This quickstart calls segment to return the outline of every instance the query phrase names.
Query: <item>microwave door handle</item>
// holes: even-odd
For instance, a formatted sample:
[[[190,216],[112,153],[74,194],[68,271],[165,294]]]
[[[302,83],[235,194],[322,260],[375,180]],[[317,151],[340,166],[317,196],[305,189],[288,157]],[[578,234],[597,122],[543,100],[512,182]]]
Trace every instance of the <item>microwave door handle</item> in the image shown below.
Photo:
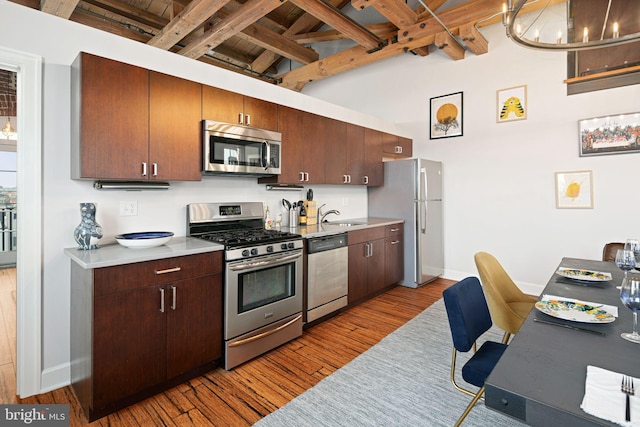
[[[264,148],[263,152],[265,155],[262,160],[263,160],[263,164],[262,165],[266,171],[271,166],[270,162],[271,154],[271,147],[269,142],[265,140],[262,144]]]

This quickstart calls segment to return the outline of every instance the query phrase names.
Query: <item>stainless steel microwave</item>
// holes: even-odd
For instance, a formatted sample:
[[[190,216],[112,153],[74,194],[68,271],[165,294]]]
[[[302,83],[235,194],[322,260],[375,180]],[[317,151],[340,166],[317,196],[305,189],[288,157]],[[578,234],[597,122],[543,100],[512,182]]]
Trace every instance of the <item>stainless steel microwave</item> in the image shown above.
[[[230,174],[250,176],[264,176],[279,175],[281,171],[281,134],[277,132],[208,120],[203,120],[203,174],[208,175]]]

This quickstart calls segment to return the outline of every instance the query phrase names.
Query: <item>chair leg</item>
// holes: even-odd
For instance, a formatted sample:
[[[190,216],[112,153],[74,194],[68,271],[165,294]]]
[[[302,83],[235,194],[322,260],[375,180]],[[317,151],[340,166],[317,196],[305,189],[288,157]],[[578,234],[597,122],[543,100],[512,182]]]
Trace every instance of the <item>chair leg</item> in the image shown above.
[[[470,396],[475,396],[474,392],[462,387],[456,382],[455,377],[456,358],[457,354],[457,350],[455,348],[453,349],[451,365],[450,378],[451,382],[455,388],[459,391],[464,393]]]
[[[459,427],[473,408],[476,404],[477,402],[482,396],[485,390],[485,389],[484,385],[477,393],[472,400],[468,405],[463,413],[458,420],[455,425],[455,427]]]
[[[511,334],[509,332],[505,332],[503,336],[502,343],[507,345],[510,338]]]

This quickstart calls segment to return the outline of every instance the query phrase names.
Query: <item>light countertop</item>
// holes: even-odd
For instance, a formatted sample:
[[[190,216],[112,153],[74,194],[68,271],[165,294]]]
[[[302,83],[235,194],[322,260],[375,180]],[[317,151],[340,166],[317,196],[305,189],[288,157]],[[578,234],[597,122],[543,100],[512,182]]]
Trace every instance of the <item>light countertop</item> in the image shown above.
[[[305,238],[318,237],[322,236],[342,233],[374,227],[383,226],[394,224],[403,223],[403,219],[375,218],[370,217],[360,218],[338,219],[334,217],[332,221],[326,223],[295,227],[283,227],[283,231],[289,231],[293,233],[301,234]],[[347,226],[339,224],[351,224]]]
[[[102,246],[97,249],[89,250],[80,250],[77,248],[68,248],[64,249],[65,254],[82,267],[86,269],[98,268],[119,265],[190,255],[223,250],[225,246],[201,239],[188,237],[174,237],[167,243],[158,247],[148,248],[128,248],[116,243]]]

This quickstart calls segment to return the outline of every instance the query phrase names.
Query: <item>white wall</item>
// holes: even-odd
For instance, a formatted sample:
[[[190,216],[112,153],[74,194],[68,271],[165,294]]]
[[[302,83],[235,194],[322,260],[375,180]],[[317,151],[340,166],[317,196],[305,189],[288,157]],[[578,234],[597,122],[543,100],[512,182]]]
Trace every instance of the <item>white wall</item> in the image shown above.
[[[480,30],[490,42],[488,54],[479,56],[467,51],[466,59],[456,62],[437,51],[424,58],[408,54],[307,85],[302,93],[398,123],[414,138],[414,156],[444,161],[445,257],[445,277],[456,279],[478,274],[472,256],[480,250],[493,253],[522,288],[530,292],[540,292],[563,257],[600,259],[604,243],[640,236],[640,227],[636,219],[640,214],[640,200],[633,191],[640,182],[638,171],[640,154],[578,157],[578,119],[640,111],[640,85],[569,96],[563,81],[566,77],[566,53],[542,52],[519,47],[507,39],[503,27],[499,24]],[[460,137],[429,140],[429,98],[463,91],[464,107],[464,135]],[[554,172],[592,169],[594,189],[594,209],[555,209]],[[528,119],[523,121],[496,124],[496,90],[520,85],[528,86]]]
[[[98,191],[93,189],[91,181],[70,181],[70,65],[81,50],[151,69],[276,102],[285,105],[389,132],[398,132],[398,128],[391,122],[344,108],[244,76],[55,17],[4,0],[0,5],[0,14],[4,22],[0,29],[0,42],[7,48],[43,57],[43,202],[42,307],[43,319],[42,390],[48,390],[65,385],[69,380],[69,295],[70,261],[63,253],[63,248],[76,246],[72,232],[80,221],[79,202],[97,202],[97,221],[104,229],[105,236],[100,244],[114,242],[113,237],[121,233],[149,230],[168,230],[182,237],[186,231],[186,207],[187,203],[225,201],[261,201],[269,204],[274,220],[279,210],[281,198],[300,200],[305,191],[291,192],[266,191],[264,185],[258,185],[255,178],[235,178],[205,177],[201,183],[173,183],[167,192],[150,192]],[[365,187],[313,186],[315,200],[342,212],[342,219],[366,216],[366,191]],[[119,201],[138,201],[138,217],[119,217]],[[29,241],[20,241],[19,245],[29,245]]]

